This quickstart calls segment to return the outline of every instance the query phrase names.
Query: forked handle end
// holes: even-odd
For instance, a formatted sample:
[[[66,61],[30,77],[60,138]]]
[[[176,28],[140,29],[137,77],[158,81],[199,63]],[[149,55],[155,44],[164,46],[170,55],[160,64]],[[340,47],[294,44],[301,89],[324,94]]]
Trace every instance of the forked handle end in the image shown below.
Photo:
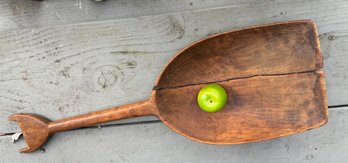
[[[26,153],[31,152],[36,150],[46,143],[50,135],[51,135],[48,128],[48,124],[50,121],[40,116],[32,114],[26,114],[20,113],[22,114],[15,114],[7,118],[11,121],[16,121],[21,129],[26,143],[28,147],[20,149],[19,151],[23,153]]]
[[[113,108],[108,109],[89,113],[59,120],[55,121],[50,121],[40,116],[32,114],[15,114],[7,118],[11,121],[15,121],[19,124],[28,147],[21,149],[20,152],[26,153],[31,152],[36,150],[46,143],[50,136],[57,132],[65,131],[98,124],[117,120],[135,117],[149,115],[154,115],[156,110],[154,105],[149,101],[145,101]]]

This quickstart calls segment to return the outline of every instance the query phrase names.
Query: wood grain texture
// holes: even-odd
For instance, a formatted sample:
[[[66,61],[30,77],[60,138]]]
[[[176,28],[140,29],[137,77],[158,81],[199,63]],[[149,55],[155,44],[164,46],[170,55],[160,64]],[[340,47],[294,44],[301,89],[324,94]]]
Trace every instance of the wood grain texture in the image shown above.
[[[71,26],[53,27],[5,32],[1,36],[1,53],[3,58],[1,66],[1,88],[2,98],[1,121],[5,122],[5,117],[17,112],[44,113],[50,119],[57,119],[100,109],[144,100],[149,97],[156,77],[166,61],[170,58],[171,52],[175,52],[179,46],[171,46],[182,34],[183,27],[177,24],[183,18],[177,17],[160,16],[148,18],[136,19],[124,21],[115,21],[104,24],[102,32],[99,23],[86,25],[84,24]],[[7,127],[1,125],[1,132],[10,132],[17,129],[7,123]],[[144,28],[149,29],[144,33]],[[168,24],[162,21],[169,21]],[[153,117],[146,120],[153,120]]]
[[[327,121],[327,103],[325,93],[325,83],[322,72],[310,72],[305,73],[286,75],[253,77],[245,79],[230,80],[225,82],[217,83],[224,87],[228,95],[228,102],[224,109],[215,113],[207,113],[202,111],[197,104],[197,95],[199,90],[206,85],[198,85],[172,89],[164,89],[156,91],[156,103],[159,111],[160,119],[168,126],[178,132],[194,140],[205,143],[214,144],[237,144],[264,140],[296,133],[301,132],[324,125]]]
[[[157,89],[152,91],[152,95],[148,101],[140,102],[66,118],[50,122],[35,114],[20,113],[11,115],[9,120],[18,122],[28,146],[20,152],[32,152],[40,148],[47,141],[48,136],[60,132],[117,120],[148,115],[156,115],[168,126],[180,134],[200,142],[212,144],[239,144],[265,140],[298,133],[324,125],[327,121],[327,101],[324,75],[322,71],[322,58],[320,50],[318,36],[314,22],[307,20],[269,24],[227,32],[209,37],[193,44],[178,53],[171,62],[169,62],[159,77]],[[218,83],[223,86],[228,94],[228,103],[223,111],[215,113],[207,113],[202,111],[197,104],[197,94],[202,87],[201,83]]]
[[[25,153],[32,152],[38,149],[47,142],[50,137],[54,134],[58,132],[66,131],[90,126],[107,122],[112,121],[135,117],[142,116],[151,115],[154,113],[153,108],[151,104],[147,102],[137,102],[139,103],[130,104],[122,106],[99,111],[89,113],[77,116],[65,118],[60,120],[52,121],[40,116],[33,114],[23,113],[11,115],[9,118],[10,121],[16,121],[20,127],[27,145],[27,147],[21,149],[18,151]]]
[[[26,112],[46,114],[49,119],[57,119],[100,109],[144,100],[150,96],[149,92],[152,88],[155,79],[166,62],[180,49],[199,38],[219,32],[253,25],[287,20],[302,19],[312,19],[317,23],[323,52],[329,105],[347,105],[348,87],[346,50],[348,13],[346,12],[347,2],[343,0],[339,0],[328,2],[323,0],[317,1],[298,0],[291,2],[278,0],[280,1],[265,1],[259,4],[255,3],[246,4],[235,1],[235,5],[216,8],[157,16],[96,22],[74,25],[13,30],[0,32],[1,76],[0,92],[1,98],[0,112],[1,132],[9,132],[18,131],[17,126],[7,122],[6,117],[17,112]],[[139,119],[139,121],[152,120],[155,118]],[[11,13],[8,8],[0,11]],[[23,21],[29,22],[29,18],[23,17]],[[118,74],[117,81],[113,83],[115,79],[114,74]],[[34,26],[40,27],[39,23],[33,22]],[[121,68],[125,73],[120,73],[117,67]],[[30,14],[35,19],[39,19],[35,14]],[[60,58],[69,57],[59,63]],[[70,8],[64,5],[58,8]],[[54,19],[48,19],[54,23]],[[70,66],[74,62],[79,63]],[[68,74],[69,78],[63,76]],[[109,77],[106,81],[104,77]]]
[[[278,23],[271,25],[262,25],[234,31],[230,31],[199,40],[183,49],[178,54],[164,69],[156,83],[156,89],[163,89],[205,83],[209,83],[261,75],[274,75],[305,72],[319,69],[323,67],[322,58],[317,31],[314,22],[306,20],[301,21],[296,21],[285,23]]]
[[[345,162],[348,158],[345,151],[348,150],[348,141],[346,137],[348,133],[348,126],[347,122],[348,111],[348,107],[329,110],[329,122],[323,127],[299,134],[272,140],[254,143],[239,145],[209,145],[196,142],[188,139],[174,132],[162,123],[157,123],[133,125],[128,125],[89,129],[78,130],[61,134],[54,135],[49,143],[40,150],[30,154],[22,154],[15,151],[25,145],[23,140],[16,143],[11,143],[10,136],[0,137],[0,162],[27,163],[35,162],[39,163],[84,162],[141,162],[150,163],[154,162],[183,163],[201,162],[214,163],[218,162],[225,163],[235,162],[242,163],[257,163],[261,162],[274,163],[295,163],[293,162],[310,163]]]
[[[54,31],[33,37],[31,33],[25,30],[11,31],[11,29],[27,28],[35,34],[48,29],[42,27],[88,21],[112,19],[129,11],[129,15],[138,16],[142,15],[141,9],[145,8],[149,10],[148,15],[154,15],[157,10],[169,10],[164,2],[159,8],[149,8],[151,1],[146,1],[136,7],[129,5],[117,8],[119,5],[106,5],[97,10],[93,10],[94,4],[87,9],[81,9],[70,4],[79,1],[44,1],[42,6],[36,4],[32,1],[14,1],[1,1],[1,6],[0,28],[7,32],[1,32],[0,36],[7,35],[7,40],[1,39],[0,49],[2,62],[12,61],[12,63],[2,63],[1,72],[0,132],[12,132],[18,130],[15,126],[8,123],[5,118],[9,115],[20,111],[24,107],[24,111],[42,113],[54,119],[108,107],[110,105],[115,106],[146,99],[155,79],[163,65],[174,55],[176,50],[159,53],[155,56],[147,57],[141,55],[124,53],[119,59],[132,59],[136,61],[138,67],[134,76],[128,83],[128,87],[120,87],[117,83],[97,93],[81,91],[85,89],[77,86],[90,85],[85,83],[96,83],[98,75],[91,75],[82,79],[75,71],[83,68],[83,66],[76,67],[68,74],[74,78],[74,82],[62,80],[57,74],[63,64],[59,66],[48,66],[56,59],[63,55],[80,52],[77,58],[71,57],[70,62],[81,60],[86,52],[92,47],[100,46],[109,42],[122,47],[133,42],[123,39],[107,39],[99,45],[90,46],[97,43],[106,37],[87,34],[112,28],[140,26],[157,22],[158,26],[131,33],[129,39],[133,41],[139,39],[144,43],[159,39],[158,46],[150,43],[146,48],[133,46],[130,50],[148,52],[155,52],[170,48],[163,48],[162,39],[157,37],[153,39],[140,39],[144,33],[157,33],[170,24],[165,17],[152,16],[146,17],[148,22],[131,19],[87,23],[83,26],[69,25],[61,27],[56,27]],[[276,163],[311,162],[321,163],[334,162],[344,162],[348,159],[346,154],[348,143],[346,137],[348,131],[346,121],[347,115],[347,108],[330,110],[330,120],[326,126],[301,134],[263,142],[244,145],[222,146],[206,145],[189,140],[173,132],[162,124],[129,125],[125,126],[82,130],[56,135],[48,146],[31,155],[20,154],[15,150],[23,146],[23,141],[13,145],[9,136],[0,137],[0,162],[137,162],[169,162],[173,160],[177,162],[272,162]],[[259,24],[288,20],[303,19],[312,19],[317,23],[320,35],[321,46],[323,51],[329,102],[330,106],[347,104],[348,89],[347,66],[347,30],[348,14],[347,10],[348,2],[344,0],[336,0],[332,1],[320,0],[315,1],[309,0],[274,0],[256,1],[261,3],[245,3],[239,1],[229,0],[233,5],[222,4],[219,8],[208,8],[201,11],[188,11],[184,13],[168,14],[173,17],[179,19],[178,23],[184,27],[184,34],[173,42],[170,46],[175,46],[179,49],[191,42],[207,35],[228,30]],[[61,49],[54,60],[46,58],[37,63],[29,59],[29,55],[41,52],[48,53],[44,49],[54,49],[57,45],[47,43],[37,45],[30,49],[22,44],[21,39],[42,41],[46,39],[53,43],[56,37],[47,37],[56,33],[67,39],[60,43],[76,45],[68,49]],[[37,70],[43,69],[41,73],[46,74],[41,80],[28,78],[30,85],[21,81],[22,70]],[[87,46],[80,45],[78,39],[70,39],[71,32],[76,26],[76,31],[87,33],[81,41]],[[114,58],[107,57],[107,59],[94,59],[97,64],[108,63],[123,65]],[[50,79],[59,79],[59,86],[52,87],[44,82]],[[217,1],[193,1],[183,3],[203,4]],[[20,60],[26,60],[30,62],[13,69]],[[115,36],[117,33],[105,32],[108,36]],[[93,52],[99,54],[106,51],[98,49]],[[169,5],[172,10],[178,1],[173,1],[173,5]],[[15,49],[22,54],[10,53]],[[55,11],[62,19],[55,18]],[[90,24],[94,24],[93,29],[87,28]],[[108,1],[116,4],[123,1]],[[142,82],[141,86],[132,83]],[[164,54],[167,58],[159,59]],[[9,44],[14,45],[9,47],[3,46]],[[29,75],[33,76],[33,72],[29,71]],[[73,98],[77,95],[83,98]],[[100,150],[93,150],[91,146]],[[109,13],[104,15],[103,10]],[[159,3],[168,1],[155,1]],[[104,87],[94,84],[99,88]],[[126,32],[122,28],[121,33]],[[91,101],[96,97],[97,101]],[[51,5],[57,3],[61,5]]]
[[[250,0],[236,0],[232,1],[228,0],[211,1],[199,0],[193,0],[189,1],[183,0],[178,0],[174,1],[170,0],[108,0],[101,2],[96,2],[89,0],[73,0],[75,1],[68,0],[52,1],[48,0],[42,1],[12,0],[0,1],[0,10],[1,14],[0,21],[0,31],[11,29],[17,29],[52,26],[56,25],[71,24],[95,21],[125,18],[129,18],[150,15],[166,14],[171,13],[205,9],[207,8],[229,6],[242,6],[250,4],[263,4],[268,2],[266,1]]]

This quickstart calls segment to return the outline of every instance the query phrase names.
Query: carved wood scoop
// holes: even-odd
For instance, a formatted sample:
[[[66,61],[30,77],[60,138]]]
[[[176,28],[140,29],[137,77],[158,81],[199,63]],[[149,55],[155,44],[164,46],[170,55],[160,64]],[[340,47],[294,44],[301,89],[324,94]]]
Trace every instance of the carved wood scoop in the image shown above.
[[[121,119],[149,115],[155,115],[169,127],[175,131],[189,138],[203,143],[214,144],[236,144],[260,141],[301,132],[324,125],[327,121],[328,116],[325,83],[322,69],[323,65],[316,26],[312,21],[307,20],[295,21],[271,24],[231,31],[208,37],[192,44],[179,52],[175,58],[166,66],[157,80],[150,99],[146,101],[54,121],[50,121],[40,116],[31,114],[17,114],[10,116],[9,120],[18,122],[28,146],[19,151],[24,152],[32,152],[44,144],[52,134],[59,132]],[[228,103],[224,109],[215,113],[207,113],[202,111],[197,104],[197,95],[200,89],[209,83],[218,83],[225,88],[228,94]]]

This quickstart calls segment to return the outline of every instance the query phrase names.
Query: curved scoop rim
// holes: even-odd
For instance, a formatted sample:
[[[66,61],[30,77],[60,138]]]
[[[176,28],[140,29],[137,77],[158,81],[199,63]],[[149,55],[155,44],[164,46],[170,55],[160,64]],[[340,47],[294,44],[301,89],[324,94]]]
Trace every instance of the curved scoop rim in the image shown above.
[[[317,32],[314,22],[311,20],[294,20],[292,21],[278,22],[274,23],[259,25],[238,29],[231,30],[206,37],[192,43],[176,53],[172,59],[165,65],[155,83],[152,94],[152,100],[151,100],[156,108],[156,114],[159,119],[168,127],[174,131],[186,137],[195,141],[207,144],[241,144],[246,143],[257,142],[271,139],[281,137],[298,133],[306,131],[315,128],[319,127],[327,123],[327,113],[324,119],[312,126],[311,127],[303,128],[300,130],[289,132],[284,133],[267,137],[261,138],[254,140],[243,141],[235,142],[224,141],[204,140],[200,139],[197,137],[192,136],[175,127],[172,123],[167,120],[161,115],[157,101],[156,94],[157,96],[158,92],[164,89],[174,89],[182,87],[200,85],[203,83],[192,83],[189,85],[170,87],[159,87],[159,83],[164,73],[169,65],[173,63],[173,61],[185,51],[191,47],[204,41],[230,33],[237,32],[244,30],[256,29],[262,27],[266,27],[275,25],[303,23],[307,23],[315,28],[315,32]],[[321,68],[322,64],[319,63],[317,70]],[[221,82],[219,81],[212,81],[209,83],[217,82]],[[320,54],[321,54],[319,47],[319,51],[315,51]],[[316,40],[319,46],[320,47],[319,43],[317,38]],[[325,93],[322,97],[326,97]],[[328,103],[324,99],[324,103]]]
[[[256,25],[242,28],[229,30],[227,31],[215,34],[205,37],[193,42],[182,49],[175,53],[173,58],[170,59],[168,63],[164,66],[160,72],[158,77],[156,78],[155,83],[153,89],[154,90],[162,89],[166,89],[168,87],[164,87],[164,88],[159,86],[159,83],[162,77],[168,66],[172,64],[175,59],[179,56],[185,51],[193,46],[202,42],[208,40],[212,38],[218,37],[229,33],[239,32],[240,31],[254,29],[262,27],[266,27],[276,25],[288,24],[297,23],[308,23],[315,27],[316,29],[314,21],[309,19],[304,19],[302,20],[294,20],[279,22],[270,23],[268,24]],[[189,85],[201,84],[203,83],[192,83]],[[208,83],[212,83],[216,81],[211,81],[213,82],[206,82]],[[182,86],[178,86],[176,87],[180,87]]]

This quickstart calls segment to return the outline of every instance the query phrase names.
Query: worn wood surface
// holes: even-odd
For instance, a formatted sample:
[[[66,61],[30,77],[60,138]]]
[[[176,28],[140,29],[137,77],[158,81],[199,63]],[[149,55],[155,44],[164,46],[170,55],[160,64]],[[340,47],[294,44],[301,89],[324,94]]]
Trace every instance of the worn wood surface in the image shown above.
[[[322,126],[327,122],[327,100],[324,74],[321,70],[323,66],[317,31],[314,22],[307,20],[303,20],[264,25],[227,32],[209,37],[190,45],[176,55],[167,65],[159,77],[158,84],[152,92],[151,96],[147,101],[135,103],[52,121],[38,115],[22,113],[11,115],[9,120],[18,122],[28,147],[22,148],[21,152],[33,152],[42,146],[55,133],[128,118],[150,115],[155,115],[168,126],[184,136],[203,143],[216,144],[238,144],[271,139],[301,132]],[[201,111],[197,104],[197,92],[206,85],[201,83],[218,83],[225,88],[228,94],[228,102],[224,110],[213,114]]]
[[[71,162],[160,162],[181,162],[186,163],[199,162],[206,162],[210,163],[223,162],[256,163],[262,162],[273,163],[312,163],[345,162],[348,158],[346,152],[348,145],[348,141],[346,137],[348,130],[347,118],[348,114],[348,107],[330,110],[328,124],[320,128],[291,136],[262,142],[240,145],[208,145],[195,142],[184,137],[172,131],[162,123],[154,123],[100,128],[78,130],[55,135],[49,143],[40,150],[36,152],[28,154],[22,154],[15,151],[24,146],[23,140],[13,145],[9,136],[1,137],[0,142],[1,162],[11,162],[15,163],[32,162],[52,163]]]
[[[199,38],[219,32],[254,25],[286,20],[305,19],[312,19],[317,23],[323,52],[328,96],[330,106],[347,105],[348,87],[347,69],[348,15],[347,10],[348,2],[344,0],[325,1],[295,0],[291,1],[281,0],[249,1],[173,1],[173,5],[166,6],[166,1],[136,1],[140,6],[134,7],[131,2],[121,8],[116,3],[124,1],[109,1],[108,5],[101,7],[111,14],[105,14],[98,9],[79,9],[79,1],[63,2],[45,1],[43,6],[32,4],[36,1],[1,1],[0,34],[0,54],[2,60],[0,66],[1,77],[0,90],[0,132],[13,132],[18,130],[15,125],[9,124],[6,119],[8,115],[18,112],[28,112],[44,114],[53,119],[75,115],[112,106],[116,106],[146,99],[162,66],[180,49]],[[131,125],[101,129],[88,129],[56,135],[44,154],[39,152],[32,155],[21,155],[15,150],[24,145],[11,145],[9,136],[0,136],[1,162],[24,162],[94,162],[98,161],[133,162],[169,162],[174,159],[185,162],[211,162],[222,161],[255,162],[255,158],[264,162],[344,162],[348,158],[345,154],[347,144],[346,139],[346,108],[331,110],[328,126],[302,134],[255,144],[231,146],[208,146],[193,142],[171,131],[161,124]],[[93,6],[92,2],[83,1],[81,6]],[[190,2],[201,5],[203,7],[190,8]],[[56,11],[62,19],[54,19],[52,14]],[[148,8],[154,3],[162,4],[157,8]],[[85,147],[86,144],[102,150],[93,150]],[[69,57],[59,63],[54,63],[57,59]],[[115,80],[114,74],[123,74]],[[114,55],[109,55],[111,51],[119,51]],[[116,17],[121,13],[127,16]],[[71,3],[77,3],[74,9]],[[74,23],[93,21],[81,24]],[[70,66],[74,61],[79,63]],[[145,120],[155,120],[151,117]],[[86,157],[80,158],[81,153]],[[85,69],[85,76],[81,73]],[[144,15],[148,16],[137,18]]]
[[[318,70],[322,68],[322,59],[315,26],[311,21],[295,21],[261,26],[223,33],[194,43],[183,50],[167,65],[156,83],[155,97],[159,118],[168,126],[183,135],[197,141],[212,144],[236,144],[264,140],[301,132],[323,125],[327,120],[327,103],[326,90],[323,72]],[[196,103],[197,93],[205,85],[201,83],[213,83],[217,82],[225,88],[228,94],[228,103],[222,111],[213,114],[202,112]]]
[[[283,20],[300,19],[312,19],[317,23],[323,52],[328,91],[329,105],[342,105],[347,104],[346,96],[348,96],[346,72],[347,65],[345,57],[347,37],[345,37],[346,30],[345,21],[345,1],[337,1],[329,3],[315,3],[311,1],[304,1],[300,3],[290,3],[279,1],[256,5],[228,6],[222,8],[217,8],[165,15],[117,20],[103,21],[82,24],[11,30],[0,32],[0,51],[3,59],[0,66],[1,88],[1,100],[0,121],[3,125],[0,126],[0,132],[12,132],[17,130],[17,126],[7,122],[6,117],[17,112],[27,112],[44,114],[50,119],[57,119],[113,106],[117,106],[147,99],[157,76],[163,67],[177,51],[193,41],[214,33],[249,26]],[[321,16],[323,9],[328,10],[329,16]],[[152,116],[144,120],[155,120]]]
[[[308,72],[323,68],[323,60],[320,48],[317,31],[314,22],[307,20],[297,21],[282,22],[274,24],[268,24],[237,30],[228,31],[220,34],[205,38],[187,46],[174,58],[170,62],[164,69],[157,81],[155,87],[159,89],[173,88],[196,84],[209,83],[245,78],[262,75],[277,75]]]
[[[205,143],[214,144],[238,144],[265,140],[298,133],[322,126],[327,122],[327,106],[324,80],[322,72],[309,72],[299,74],[253,77],[252,78],[231,80],[218,83],[225,88],[228,95],[228,102],[224,109],[215,113],[210,113],[202,112],[196,103],[197,99],[197,93],[204,85],[189,86],[175,89],[163,89],[156,92],[156,104],[158,107],[160,118],[165,124],[179,133],[194,140]]]
[[[71,24],[96,21],[125,18],[129,18],[142,16],[164,14],[182,12],[193,10],[203,10],[208,8],[212,8],[228,6],[243,6],[251,4],[251,3],[255,5],[269,3],[268,0],[232,0],[234,1],[226,0],[211,1],[209,0],[190,0],[192,1],[183,0],[108,0],[101,2],[95,2],[91,0],[65,0],[55,1],[51,0],[39,1],[15,0],[4,0],[0,2],[0,8],[1,14],[0,21],[1,23],[0,30],[23,28],[28,28],[59,25],[66,24]]]
[[[35,114],[22,113],[11,115],[8,120],[17,122],[20,128],[27,145],[27,147],[23,148],[18,151],[25,153],[33,152],[38,149],[48,141],[50,137],[54,134],[58,132],[66,131],[90,126],[112,121],[130,118],[134,117],[150,115],[154,114],[154,110],[151,103],[145,102],[137,102],[139,103],[130,104],[112,108],[89,113],[72,117],[68,117],[60,120],[52,121],[49,120],[44,117],[39,116]]]

